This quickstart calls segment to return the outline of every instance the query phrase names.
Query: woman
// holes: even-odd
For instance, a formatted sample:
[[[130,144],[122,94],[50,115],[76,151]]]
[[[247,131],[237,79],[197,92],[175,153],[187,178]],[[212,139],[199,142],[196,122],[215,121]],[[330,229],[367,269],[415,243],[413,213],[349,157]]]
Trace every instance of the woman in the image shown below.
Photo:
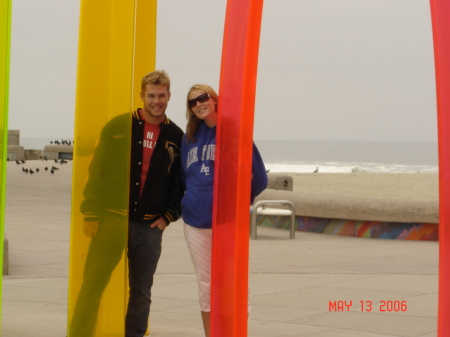
[[[186,240],[196,271],[199,288],[199,299],[205,335],[209,337],[210,309],[210,287],[212,232],[212,213],[215,151],[217,111],[218,98],[217,94],[210,86],[203,84],[198,84],[191,87],[187,96],[187,109],[186,113],[188,121],[186,133],[183,139],[181,147],[182,179],[186,188],[186,192],[182,200],[182,216],[185,223],[184,228]],[[255,145],[253,145],[251,204],[254,198],[266,188],[268,179],[262,159]]]

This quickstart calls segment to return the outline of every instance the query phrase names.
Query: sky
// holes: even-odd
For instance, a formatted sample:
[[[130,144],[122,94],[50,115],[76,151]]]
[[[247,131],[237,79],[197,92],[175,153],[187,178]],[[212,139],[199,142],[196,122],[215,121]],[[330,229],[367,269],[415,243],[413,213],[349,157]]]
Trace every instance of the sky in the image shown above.
[[[434,64],[429,0],[265,0],[262,21],[255,114],[254,139],[259,140],[334,140],[357,141],[437,141],[437,131]],[[75,102],[79,11],[79,0],[13,0],[10,81],[9,129],[21,130],[21,137],[36,137],[73,138]],[[172,97],[166,112],[181,128],[185,128],[185,97],[190,86],[196,83],[206,83],[218,90],[222,39],[226,0],[159,0],[158,5],[157,44],[156,69],[164,69],[170,74]]]

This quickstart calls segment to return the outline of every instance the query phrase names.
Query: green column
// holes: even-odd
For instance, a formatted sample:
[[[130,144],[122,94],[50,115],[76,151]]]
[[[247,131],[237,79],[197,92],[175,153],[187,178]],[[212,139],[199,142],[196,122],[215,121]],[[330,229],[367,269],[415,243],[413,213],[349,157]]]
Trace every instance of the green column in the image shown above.
[[[10,40],[11,4],[11,0],[3,0],[0,4],[0,270],[3,271],[3,251],[4,229],[4,216],[6,184],[7,154],[7,145],[8,125],[7,121],[8,113],[9,70]],[[0,298],[1,300],[2,279],[0,277]],[[1,316],[1,305],[0,307],[0,318]]]

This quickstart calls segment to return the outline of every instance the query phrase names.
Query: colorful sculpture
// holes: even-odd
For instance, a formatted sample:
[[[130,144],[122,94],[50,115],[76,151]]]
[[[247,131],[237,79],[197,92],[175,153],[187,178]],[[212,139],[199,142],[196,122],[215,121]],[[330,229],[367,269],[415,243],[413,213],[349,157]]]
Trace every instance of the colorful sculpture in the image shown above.
[[[260,30],[263,4],[263,0],[228,0],[224,32],[220,83],[218,121],[215,169],[215,183],[213,213],[213,240],[211,294],[211,336],[218,337],[247,336],[248,266],[249,256],[250,184],[252,165],[253,126]]]
[[[88,336],[95,326],[95,336],[123,336],[126,301],[128,291],[126,250],[128,222],[127,216],[111,221],[106,214],[100,214],[100,220],[110,225],[107,231],[99,231],[92,238],[85,235],[83,226],[87,215],[80,212],[80,206],[85,197],[82,193],[96,193],[97,200],[112,199],[128,208],[128,193],[129,169],[128,165],[115,165],[121,161],[125,161],[130,157],[129,146],[118,149],[115,158],[103,158],[102,169],[98,174],[109,176],[113,175],[122,177],[115,180],[123,180],[124,184],[105,190],[100,187],[86,192],[84,188],[88,177],[88,171],[94,152],[100,148],[99,141],[103,128],[107,122],[119,115],[132,111],[140,105],[140,82],[143,76],[154,69],[155,63],[156,17],[156,0],[101,0],[95,1],[81,0],[76,111],[72,203],[70,261],[69,284],[68,337]],[[131,125],[122,125],[116,130],[111,130],[111,137],[122,137],[130,140]],[[98,266],[98,272],[94,274],[89,265]]]
[[[215,337],[222,336],[247,336],[247,311],[249,210],[248,201],[251,166],[251,147],[259,38],[263,0],[228,0],[224,37],[220,89],[220,119],[218,131],[218,148],[216,162],[215,221],[214,228],[212,308],[211,335]],[[155,48],[155,25],[149,25],[149,9],[156,23],[156,1],[138,0],[136,10],[134,1],[115,0],[111,1],[104,0],[92,1],[82,0],[78,81],[72,226],[71,243],[69,319],[73,316],[74,304],[79,294],[89,239],[84,236],[81,226],[83,219],[79,209],[88,167],[102,127],[116,115],[135,109],[138,101],[138,83],[140,76],[154,69],[154,60],[139,60],[140,55],[149,55],[148,51],[140,53],[141,48]],[[450,331],[450,323],[446,318],[450,310],[449,278],[450,250],[445,246],[450,234],[446,225],[450,210],[450,178],[450,135],[444,131],[450,127],[450,12],[450,4],[444,0],[431,0],[435,47],[439,127],[440,186],[440,261],[439,324],[439,335],[444,336],[446,331]],[[120,302],[125,309],[126,277],[126,259],[122,255],[122,260],[116,268],[102,298],[103,304],[96,330],[104,336],[122,333],[124,312],[117,309]],[[0,112],[1,150],[5,149],[6,111],[3,104]],[[0,9],[2,28],[9,23],[9,1],[4,1]],[[2,102],[6,102],[7,72],[0,74]],[[8,51],[8,28],[5,35],[1,30],[0,45]],[[1,161],[2,191],[0,208],[4,203],[4,169]],[[117,189],[117,198],[127,198],[127,188]],[[0,72],[8,68],[7,63],[0,65]],[[123,226],[125,236],[126,222]],[[108,307],[114,309],[108,313]]]
[[[439,176],[440,191],[439,200],[439,291],[438,314],[438,336],[448,336],[450,329],[450,322],[448,318],[450,311],[450,275],[449,271],[450,267],[450,247],[448,247],[450,240],[450,182],[449,178],[450,166],[450,135],[449,131],[450,127],[450,3],[445,0],[430,0],[432,18],[434,41],[434,49],[436,73],[436,83],[438,118]]]
[[[3,271],[3,254],[5,201],[6,194],[7,145],[8,129],[8,110],[9,76],[10,42],[11,12],[11,0],[5,0],[0,3],[0,271]],[[0,278],[0,300],[1,296],[2,283]],[[1,316],[1,307],[0,309],[0,318]]]

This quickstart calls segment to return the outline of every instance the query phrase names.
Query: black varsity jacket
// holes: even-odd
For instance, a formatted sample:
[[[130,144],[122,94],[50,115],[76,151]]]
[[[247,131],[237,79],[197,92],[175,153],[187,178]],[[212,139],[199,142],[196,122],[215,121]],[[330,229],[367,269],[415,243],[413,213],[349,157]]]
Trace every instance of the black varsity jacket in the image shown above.
[[[129,113],[118,116],[109,121],[103,129],[91,163],[89,169],[89,176],[83,193],[84,199],[81,205],[81,211],[84,215],[85,221],[98,221],[102,215],[109,213],[125,216],[136,222],[151,223],[162,216],[167,224],[177,220],[181,214],[181,208],[180,204],[184,191],[180,178],[180,149],[183,131],[167,117],[164,123],[160,124],[161,129],[151,160],[144,188],[140,198],[141,169],[144,123],[137,110],[131,114]],[[131,145],[131,161],[129,156]],[[125,178],[130,175],[129,181]]]

